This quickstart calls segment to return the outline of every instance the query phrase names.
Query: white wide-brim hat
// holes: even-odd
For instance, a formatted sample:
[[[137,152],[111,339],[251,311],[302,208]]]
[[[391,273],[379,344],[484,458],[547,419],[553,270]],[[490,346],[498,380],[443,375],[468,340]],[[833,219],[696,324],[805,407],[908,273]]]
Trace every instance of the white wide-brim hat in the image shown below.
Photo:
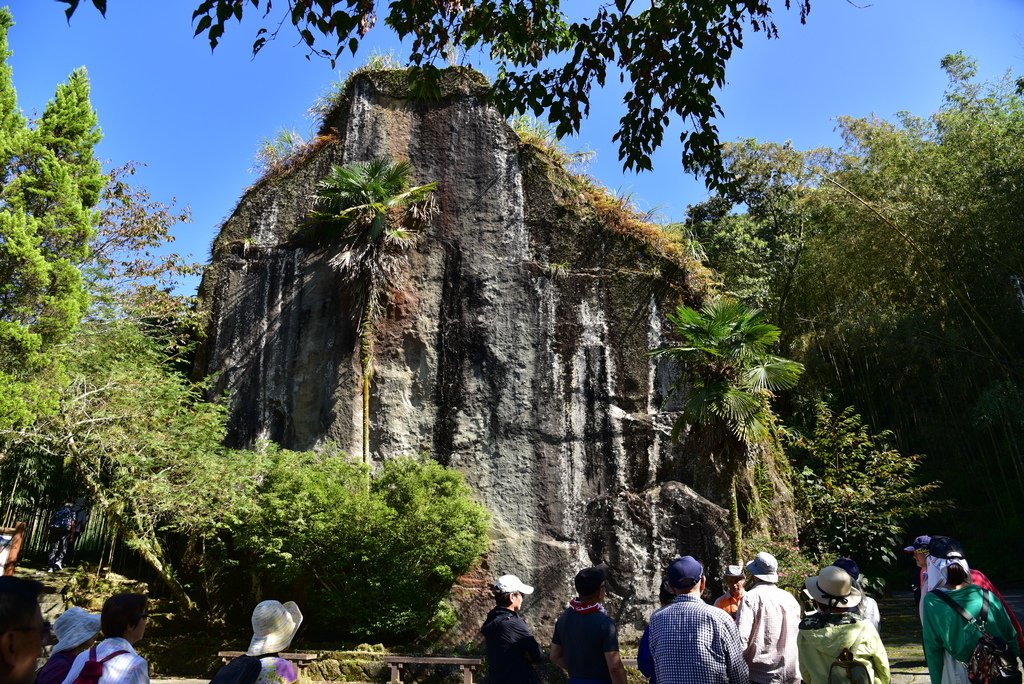
[[[72,607],[59,616],[54,623],[53,628],[58,640],[51,652],[56,653],[74,648],[97,636],[101,627],[101,616],[97,613],[91,613],[80,607]]]
[[[862,591],[856,586],[848,572],[842,568],[835,566],[828,566],[821,569],[818,575],[806,579],[805,588],[815,601],[824,605],[832,605],[849,608],[854,607],[860,603],[863,597]]]
[[[293,602],[282,603],[275,600],[268,600],[262,602],[255,607],[252,617],[253,636],[247,651],[247,655],[259,655],[279,652],[288,647],[291,643],[302,621],[302,615],[297,605]]]

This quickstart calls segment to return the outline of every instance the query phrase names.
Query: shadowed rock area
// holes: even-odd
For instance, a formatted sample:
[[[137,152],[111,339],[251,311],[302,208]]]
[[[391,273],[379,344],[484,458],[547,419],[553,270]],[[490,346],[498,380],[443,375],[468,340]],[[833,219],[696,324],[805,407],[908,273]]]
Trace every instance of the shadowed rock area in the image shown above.
[[[538,588],[526,605],[530,622],[543,639],[572,592],[572,577],[580,566],[604,559],[613,567],[609,610],[627,638],[640,628],[656,601],[661,569],[679,552],[705,559],[712,577],[727,561],[727,489],[709,437],[691,434],[675,445],[668,434],[675,414],[664,399],[679,370],[648,358],[647,351],[663,343],[664,315],[681,303],[698,304],[706,287],[703,271],[653,238],[616,222],[615,207],[601,206],[590,183],[570,176],[539,148],[523,142],[484,97],[487,86],[475,72],[454,68],[443,73],[440,97],[419,101],[408,93],[405,72],[374,72],[357,77],[309,150],[288,168],[249,189],[219,233],[200,293],[209,333],[196,372],[215,375],[214,394],[229,397],[231,442],[243,447],[265,437],[293,449],[309,449],[329,439],[360,458],[362,410],[357,342],[345,286],[330,262],[339,249],[328,240],[309,238],[308,218],[317,184],[333,164],[360,162],[382,154],[412,162],[416,183],[437,182],[438,213],[412,255],[406,279],[395,284],[386,318],[378,328],[371,410],[371,460],[422,452],[460,470],[492,515],[492,553],[456,593],[463,625],[453,639],[472,638],[488,606],[484,576],[513,572]],[[791,492],[777,484],[771,511],[774,530],[792,533]],[[767,458],[768,482],[782,482]]]

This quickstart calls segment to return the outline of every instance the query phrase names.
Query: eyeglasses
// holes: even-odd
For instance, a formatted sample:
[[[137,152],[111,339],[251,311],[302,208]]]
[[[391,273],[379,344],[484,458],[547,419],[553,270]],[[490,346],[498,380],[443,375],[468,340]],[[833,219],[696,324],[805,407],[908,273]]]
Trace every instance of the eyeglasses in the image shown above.
[[[39,633],[44,644],[49,642],[52,634],[52,627],[50,621],[44,621],[41,626],[38,627],[34,626],[13,628],[12,631],[24,631],[28,632],[35,631]]]

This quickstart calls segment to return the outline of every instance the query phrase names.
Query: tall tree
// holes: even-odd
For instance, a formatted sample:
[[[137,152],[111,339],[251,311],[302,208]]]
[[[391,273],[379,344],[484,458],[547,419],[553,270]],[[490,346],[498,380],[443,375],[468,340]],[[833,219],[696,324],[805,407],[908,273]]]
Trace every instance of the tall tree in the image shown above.
[[[390,298],[390,291],[408,263],[408,253],[435,207],[431,195],[437,184],[410,186],[411,165],[406,161],[394,163],[382,156],[366,162],[334,167],[319,184],[319,198],[322,209],[315,214],[340,236],[341,252],[331,261],[352,289],[352,316],[356,323],[359,337],[359,356],[362,373],[363,418],[362,437],[363,461],[368,463],[370,459],[370,401],[376,331]]]
[[[765,322],[762,313],[734,300],[720,298],[697,310],[683,306],[667,317],[681,344],[654,349],[652,355],[669,357],[679,361],[683,372],[673,389],[686,391],[686,402],[673,427],[674,439],[689,424],[705,425],[716,433],[719,453],[713,455],[728,476],[733,561],[741,560],[742,531],[737,491],[738,476],[747,461],[750,445],[768,443],[773,437],[774,416],[769,402],[776,390],[794,388],[803,370],[802,364],[774,355],[772,351],[780,336],[779,328]]]
[[[59,88],[34,127],[29,125],[19,112],[7,59],[7,32],[14,23],[8,10],[0,8],[0,108],[0,226],[0,398],[0,426],[28,422],[36,412],[52,406],[31,379],[49,365],[51,348],[67,340],[85,312],[89,300],[77,264],[85,258],[98,214],[94,211],[104,179],[93,151],[101,136],[89,99],[89,81],[83,68],[75,71]]]
[[[403,39],[410,38],[408,59],[415,77],[426,81],[426,92],[438,74],[432,65],[455,49],[470,51],[484,47],[499,69],[493,92],[496,104],[508,116],[531,110],[539,116],[545,110],[559,137],[579,132],[580,123],[589,113],[592,87],[604,85],[608,76],[629,82],[618,132],[619,156],[627,169],[651,169],[651,155],[658,148],[673,117],[690,127],[681,133],[683,167],[691,171],[705,170],[709,186],[726,181],[715,120],[722,112],[714,91],[724,86],[726,65],[734,50],[742,47],[746,30],[778,37],[772,9],[797,7],[804,22],[810,10],[810,0],[665,0],[647,3],[624,0],[593,3],[592,15],[571,19],[560,0],[447,0],[443,2],[393,0],[383,21]],[[377,22],[377,3],[370,0],[289,0],[273,4],[270,0],[201,0],[192,15],[197,35],[204,34],[215,49],[230,23],[256,13],[263,19],[252,47],[254,55],[286,25],[291,24],[310,54],[334,61],[347,49],[354,54],[365,36]],[[62,0],[70,20],[81,0]],[[107,0],[91,0],[102,14]]]

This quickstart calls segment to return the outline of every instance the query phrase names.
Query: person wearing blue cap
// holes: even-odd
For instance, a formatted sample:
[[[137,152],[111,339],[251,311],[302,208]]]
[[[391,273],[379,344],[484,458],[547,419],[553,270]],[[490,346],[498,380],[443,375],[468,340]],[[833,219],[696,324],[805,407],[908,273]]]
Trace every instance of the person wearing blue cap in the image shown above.
[[[652,659],[658,684],[749,684],[749,674],[735,623],[727,613],[704,603],[701,597],[707,585],[702,564],[690,555],[675,559],[668,568],[667,577],[670,588],[676,596],[672,603],[652,615],[649,626],[648,652],[638,654],[638,659]]]
[[[860,581],[860,575],[859,566],[853,559],[842,557],[836,560],[833,564],[834,567],[838,567],[846,571],[851,578],[854,586],[860,591],[862,595],[858,604],[853,608],[851,612],[858,614],[871,623],[875,627],[876,631],[880,629],[880,612],[876,601],[871,597],[867,595]]]

